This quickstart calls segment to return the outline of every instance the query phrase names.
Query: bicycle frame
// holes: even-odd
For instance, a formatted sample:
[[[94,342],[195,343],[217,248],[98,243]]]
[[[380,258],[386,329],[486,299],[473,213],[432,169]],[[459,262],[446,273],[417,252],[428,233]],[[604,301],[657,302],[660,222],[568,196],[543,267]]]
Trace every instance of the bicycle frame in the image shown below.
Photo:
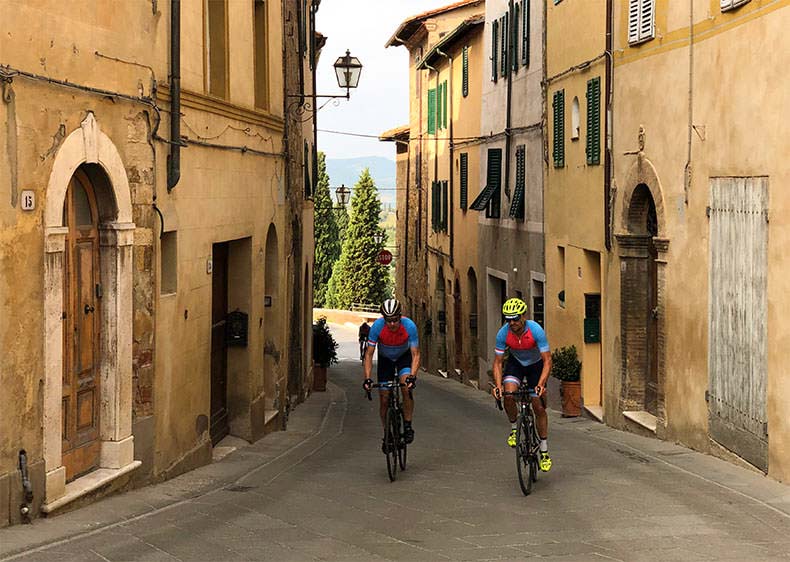
[[[384,383],[375,383],[371,387],[389,391],[387,402],[387,409],[384,422],[384,437],[383,441],[387,463],[388,474],[391,481],[395,481],[398,465],[402,471],[406,469],[407,446],[403,436],[404,420],[399,389],[408,385],[395,380]],[[371,392],[367,391],[368,400],[372,400]]]
[[[503,392],[503,396],[513,396],[517,401],[518,411],[517,422],[517,443],[515,449],[519,481],[522,492],[526,495],[530,494],[533,483],[537,481],[538,461],[540,442],[537,431],[534,413],[532,407],[532,399],[529,388],[524,381],[517,391]],[[497,407],[502,410],[502,402],[498,398]],[[526,476],[523,472],[528,468]]]

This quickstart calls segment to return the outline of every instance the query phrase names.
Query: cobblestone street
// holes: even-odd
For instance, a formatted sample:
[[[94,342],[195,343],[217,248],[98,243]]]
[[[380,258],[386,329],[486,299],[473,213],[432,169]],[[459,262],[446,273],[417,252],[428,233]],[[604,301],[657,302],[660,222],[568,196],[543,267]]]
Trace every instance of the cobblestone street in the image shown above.
[[[508,424],[486,394],[445,379],[423,375],[416,392],[415,441],[409,452],[409,466],[393,484],[388,481],[380,440],[376,402],[368,402],[359,387],[361,372],[352,332],[336,326],[332,330],[344,341],[339,352],[345,359],[331,369],[329,391],[314,394],[293,412],[286,432],[271,434],[254,445],[236,450],[222,460],[162,484],[120,495],[62,516],[0,531],[0,560],[42,561],[291,560],[516,560],[549,556],[555,560],[790,560],[790,489],[755,473],[668,443],[619,432],[587,419],[564,419],[552,411],[550,419],[550,446],[555,468],[540,477],[531,496],[525,498],[519,490],[512,451],[504,445]]]

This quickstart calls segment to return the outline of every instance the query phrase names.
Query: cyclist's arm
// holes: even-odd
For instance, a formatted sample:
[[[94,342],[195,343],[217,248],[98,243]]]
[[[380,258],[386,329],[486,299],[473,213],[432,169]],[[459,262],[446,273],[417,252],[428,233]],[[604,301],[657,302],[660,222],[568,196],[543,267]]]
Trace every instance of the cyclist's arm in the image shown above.
[[[417,376],[420,364],[420,351],[419,347],[411,347],[412,362],[411,365],[411,376],[415,377]]]
[[[363,379],[367,379],[372,378],[372,369],[373,357],[375,346],[368,345],[365,354],[364,362],[363,367]]]
[[[546,386],[551,369],[552,362],[551,361],[551,353],[548,351],[544,352],[541,352],[541,357],[543,361],[543,366],[542,370],[537,386],[541,387],[544,390],[538,394],[541,395],[545,392]]]
[[[503,359],[504,355],[496,354],[493,365],[493,371],[494,383],[496,388],[502,390],[503,366]]]

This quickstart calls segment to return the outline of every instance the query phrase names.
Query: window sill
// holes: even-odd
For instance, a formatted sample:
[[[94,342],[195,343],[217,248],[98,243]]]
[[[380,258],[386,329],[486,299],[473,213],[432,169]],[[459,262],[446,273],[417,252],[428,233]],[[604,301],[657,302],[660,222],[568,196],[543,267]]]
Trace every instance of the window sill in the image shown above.
[[[655,433],[657,428],[657,417],[646,411],[624,411],[623,416],[628,419],[650,431]]]

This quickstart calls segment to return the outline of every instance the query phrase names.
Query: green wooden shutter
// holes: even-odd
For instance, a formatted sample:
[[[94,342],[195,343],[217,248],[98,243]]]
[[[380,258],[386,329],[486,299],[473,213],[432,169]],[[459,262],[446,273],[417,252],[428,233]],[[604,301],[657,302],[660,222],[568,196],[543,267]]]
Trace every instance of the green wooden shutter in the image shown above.
[[[468,153],[460,153],[460,207],[463,211],[467,209],[468,201]]]
[[[530,16],[530,0],[524,0],[522,15],[522,48],[521,61],[523,66],[528,66],[530,61]]]
[[[486,209],[486,218],[500,218],[501,192],[501,181],[502,149],[488,149],[487,185],[492,189],[492,193]]]
[[[588,165],[600,165],[600,77],[595,77],[587,82],[587,117],[586,156]]]
[[[520,18],[520,3],[515,3],[512,17],[511,34],[510,40],[511,46],[511,50],[510,59],[513,72],[517,74],[519,66],[519,33],[518,35]]]
[[[565,166],[564,151],[564,117],[565,113],[564,108],[564,90],[559,90],[554,93],[553,98],[553,155],[554,167],[561,168]]]
[[[491,51],[492,73],[492,81],[496,83],[498,78],[498,43],[499,35],[498,28],[499,24],[498,20],[494,20],[496,21],[492,21],[492,46]]]
[[[518,219],[523,219],[525,215],[525,189],[526,185],[525,178],[525,145],[521,145],[516,148],[516,184],[509,214],[511,218]]]
[[[446,129],[448,120],[448,82],[444,81],[442,85],[442,127]]]
[[[508,14],[506,14],[501,17],[500,30],[501,52],[501,58],[500,73],[502,77],[506,76],[509,70],[508,63],[509,40],[508,33]]]
[[[463,97],[467,97],[469,92],[469,73],[468,46],[464,46],[462,53],[462,93]]]
[[[436,130],[436,89],[428,89],[428,101],[427,114],[428,124],[427,126],[428,130],[428,134],[435,134]]]
[[[438,230],[437,211],[438,206],[437,203],[437,182],[433,181],[431,184],[431,225],[434,232]]]
[[[444,232],[448,232],[448,210],[449,202],[448,183],[447,179],[441,182],[442,197],[441,218],[441,225]]]

